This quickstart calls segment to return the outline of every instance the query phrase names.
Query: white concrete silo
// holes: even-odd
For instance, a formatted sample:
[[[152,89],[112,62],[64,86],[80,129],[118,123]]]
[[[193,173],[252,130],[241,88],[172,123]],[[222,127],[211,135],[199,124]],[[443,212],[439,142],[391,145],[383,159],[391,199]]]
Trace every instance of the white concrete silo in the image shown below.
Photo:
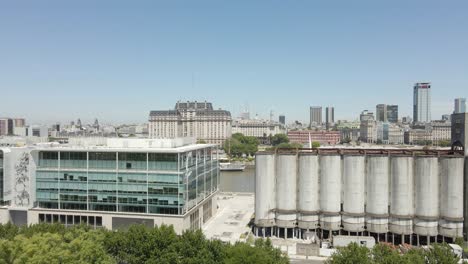
[[[255,195],[255,225],[258,227],[271,227],[275,226],[276,193],[275,164],[275,154],[260,152],[256,154]]]
[[[343,214],[342,218],[344,230],[351,232],[360,232],[365,231],[365,178],[365,155],[345,155],[343,165],[343,186],[344,190],[343,195]]]
[[[389,231],[393,233],[403,235],[411,235],[413,232],[414,200],[414,172],[413,157],[409,156],[392,156],[390,159],[391,174],[390,217]]]
[[[415,210],[414,229],[414,233],[421,236],[437,236],[438,232],[439,208],[439,181],[438,158],[430,156],[421,156],[415,158]]]
[[[464,161],[463,157],[446,156],[440,158],[440,178],[441,182],[440,197],[440,211],[439,230],[439,234],[445,237],[450,237],[455,238],[463,236],[463,203]]]
[[[389,185],[390,181],[389,166],[389,160],[388,156],[380,155],[374,155],[370,156],[367,156],[366,187],[366,221],[367,231],[374,233],[388,233],[388,221],[389,223],[388,215],[390,186]]]
[[[342,184],[341,179],[341,155],[326,155],[324,154],[320,156],[320,211],[321,209],[320,222],[321,228],[325,230],[329,230],[333,231],[340,230],[341,226],[341,217],[340,213],[341,209],[341,188]]]
[[[281,228],[296,228],[297,216],[296,212],[297,208],[297,154],[292,154],[282,153],[277,155],[276,170],[276,206],[277,204],[276,213],[276,225]]]
[[[301,153],[299,156],[298,195],[298,226],[299,228],[308,230],[317,228],[319,223],[319,213],[320,209],[319,196],[319,159],[317,154],[309,153]]]

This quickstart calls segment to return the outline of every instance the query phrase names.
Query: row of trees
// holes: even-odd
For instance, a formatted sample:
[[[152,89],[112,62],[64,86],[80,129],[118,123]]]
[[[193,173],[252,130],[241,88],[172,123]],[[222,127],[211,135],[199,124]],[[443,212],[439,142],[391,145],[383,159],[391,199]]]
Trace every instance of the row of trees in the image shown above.
[[[240,133],[236,133],[229,139],[224,143],[223,148],[225,152],[234,157],[238,157],[244,154],[249,155],[254,155],[258,151],[258,147],[260,143],[256,137],[249,136],[245,136]],[[272,149],[283,148],[303,148],[303,145],[299,143],[290,143],[288,136],[285,134],[277,134],[269,138],[269,139],[273,147]],[[321,147],[319,142],[312,142],[312,147],[315,148]]]
[[[446,244],[434,244],[430,247],[426,249],[417,248],[411,249],[402,255],[396,250],[385,244],[378,244],[373,249],[369,249],[366,247],[360,246],[355,243],[352,243],[346,247],[338,248],[337,252],[326,262],[329,264],[349,264],[353,263],[368,264],[438,264],[436,263],[445,264],[454,264],[458,263],[460,259],[454,255],[450,247]]]
[[[253,246],[245,243],[238,243],[234,245],[225,244],[218,240],[207,240],[200,230],[185,232],[181,235],[177,235],[171,226],[165,226],[150,228],[140,225],[131,226],[127,231],[110,231],[103,229],[94,230],[86,226],[77,226],[68,228],[59,224],[42,224],[19,228],[11,224],[0,225],[0,263],[45,263],[49,264],[62,263],[126,263],[130,264],[151,263],[230,263],[234,264],[241,263],[289,263],[288,258],[277,249],[273,248],[269,240],[257,240]]]

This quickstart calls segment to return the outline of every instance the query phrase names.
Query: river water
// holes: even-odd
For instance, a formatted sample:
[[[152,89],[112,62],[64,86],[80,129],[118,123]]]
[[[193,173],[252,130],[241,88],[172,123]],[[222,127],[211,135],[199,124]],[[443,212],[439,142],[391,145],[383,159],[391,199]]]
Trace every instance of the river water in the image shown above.
[[[220,180],[220,191],[225,192],[244,192],[253,193],[255,189],[255,166],[249,166],[243,171],[237,171],[233,172],[227,171],[221,171]]]

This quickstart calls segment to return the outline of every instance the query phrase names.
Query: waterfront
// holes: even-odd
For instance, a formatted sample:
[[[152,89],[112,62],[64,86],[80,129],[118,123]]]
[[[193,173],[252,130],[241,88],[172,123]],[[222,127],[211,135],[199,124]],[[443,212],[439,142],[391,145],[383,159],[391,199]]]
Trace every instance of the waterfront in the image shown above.
[[[220,191],[225,192],[244,192],[253,193],[255,189],[255,166],[247,166],[244,171],[222,171],[220,177],[221,178],[220,183]]]

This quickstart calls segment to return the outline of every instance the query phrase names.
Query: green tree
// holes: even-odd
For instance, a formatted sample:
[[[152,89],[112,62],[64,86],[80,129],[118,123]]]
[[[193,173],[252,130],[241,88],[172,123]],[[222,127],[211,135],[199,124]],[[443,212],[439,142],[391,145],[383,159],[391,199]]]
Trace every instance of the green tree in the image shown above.
[[[289,143],[289,139],[287,135],[285,134],[277,134],[271,137],[271,143],[273,146],[277,146],[283,143]]]
[[[312,148],[319,148],[320,146],[320,142],[314,142],[316,141],[312,142]]]
[[[259,140],[256,137],[246,136],[240,133],[234,133],[231,138],[227,140],[226,141],[223,146],[224,151],[229,154],[233,156],[241,156],[242,154],[253,155],[258,151]]]
[[[374,263],[384,264],[388,264],[401,263],[401,259],[399,253],[395,250],[394,250],[387,245],[385,244],[377,244],[372,250],[372,255]]]
[[[444,244],[432,244],[429,249],[424,252],[425,253],[426,261],[427,264],[437,264],[441,263],[448,264],[456,264],[458,263],[460,259],[456,256],[454,254],[451,249],[447,244],[443,243]]]
[[[329,258],[326,263],[331,264],[350,264],[354,263],[367,264],[372,264],[371,255],[371,251],[366,247],[360,246],[356,243],[351,243],[346,247],[338,248],[336,252]]]

